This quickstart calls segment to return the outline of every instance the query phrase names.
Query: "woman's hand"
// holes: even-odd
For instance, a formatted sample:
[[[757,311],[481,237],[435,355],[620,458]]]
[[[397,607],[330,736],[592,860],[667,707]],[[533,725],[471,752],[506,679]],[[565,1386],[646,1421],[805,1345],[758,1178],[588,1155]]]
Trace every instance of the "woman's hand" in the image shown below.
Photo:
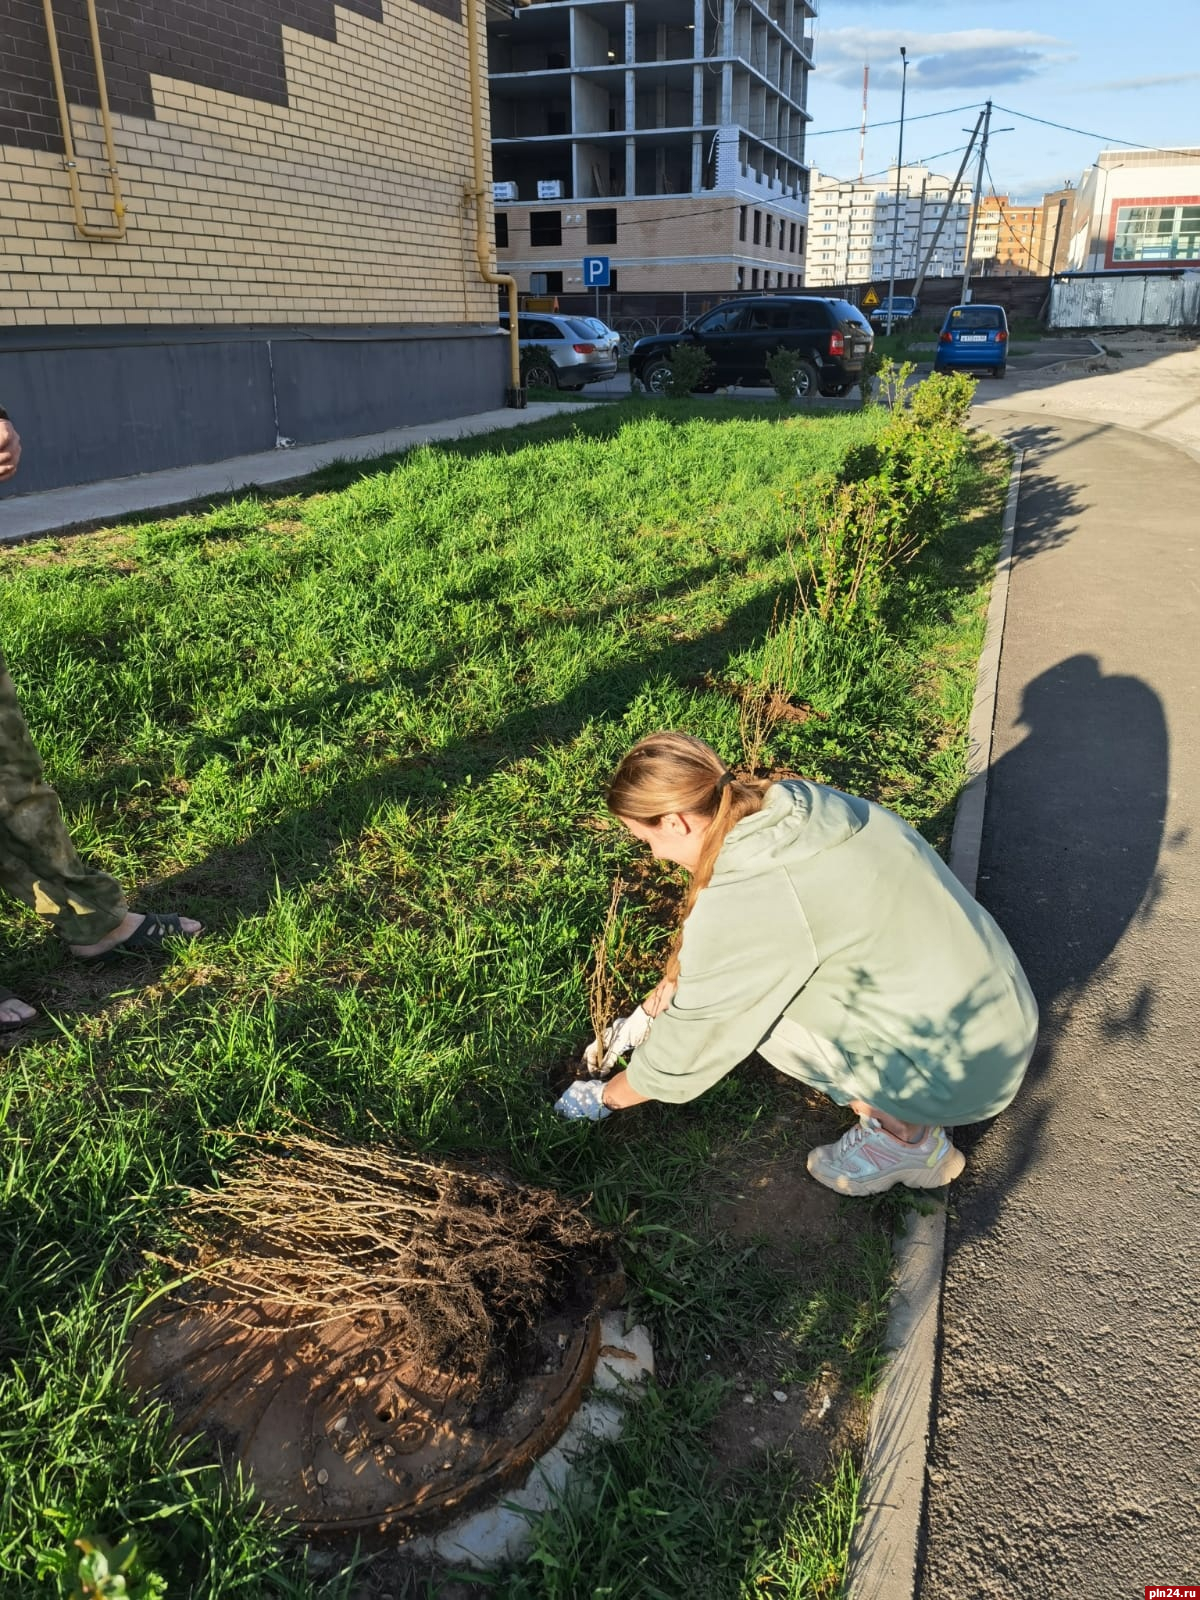
[[[584,1065],[593,1076],[600,1076],[612,1070],[620,1056],[641,1044],[649,1033],[651,1017],[640,1005],[630,1016],[617,1018],[605,1031],[603,1059],[599,1061],[596,1041],[592,1041],[585,1050],[583,1058]]]

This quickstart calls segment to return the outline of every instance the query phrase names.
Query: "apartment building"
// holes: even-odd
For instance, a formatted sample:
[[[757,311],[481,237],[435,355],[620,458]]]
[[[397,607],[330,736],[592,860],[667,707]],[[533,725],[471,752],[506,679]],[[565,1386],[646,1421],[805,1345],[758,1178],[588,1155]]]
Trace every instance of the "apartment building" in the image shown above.
[[[535,3],[489,20],[488,35],[497,262],[526,291],[549,293],[580,291],[584,256],[603,255],[611,261],[612,287],[625,291],[795,287],[803,282],[808,178],[805,154],[807,84],[812,62],[813,0],[551,0]]]
[[[950,201],[952,180],[917,164],[900,168],[900,198],[897,212],[897,171],[894,165],[884,179],[842,180],[812,169],[810,185],[810,219],[805,283],[812,288],[886,283],[890,274],[895,233],[897,279],[913,279],[928,256],[928,277],[952,276],[962,272],[971,205],[962,192]]]
[[[1043,270],[1037,252],[1038,237],[1043,227],[1043,204],[1023,205],[1013,203],[1008,195],[994,195],[982,197],[976,212],[972,249],[972,272],[982,276],[1008,276],[1039,275]]]
[[[507,378],[505,339],[496,326],[496,289],[483,281],[476,253],[467,27],[462,0],[200,0],[152,6],[141,0],[107,0],[97,8],[101,49],[93,51],[86,6],[73,0],[8,0],[0,62],[0,397],[17,421],[26,446],[21,472],[0,495],[225,457],[503,405]],[[482,58],[476,65],[486,135],[487,100]],[[102,85],[111,111],[111,149],[100,105]]]

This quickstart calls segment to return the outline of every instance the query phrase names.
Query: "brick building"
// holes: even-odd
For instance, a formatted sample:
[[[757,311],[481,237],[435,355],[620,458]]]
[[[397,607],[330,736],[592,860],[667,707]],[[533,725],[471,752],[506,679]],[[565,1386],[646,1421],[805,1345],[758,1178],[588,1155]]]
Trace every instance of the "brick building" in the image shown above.
[[[12,492],[271,448],[280,436],[308,442],[500,405],[506,388],[506,347],[495,326],[496,289],[484,282],[476,259],[467,47],[462,0],[106,0],[96,8],[101,56],[93,55],[86,0],[53,0],[54,39],[47,30],[42,0],[10,0],[0,67],[0,399],[12,409],[30,448]],[[56,42],[80,193],[76,210],[54,69]],[[110,172],[100,101],[101,69],[111,113],[114,172]]]
[[[526,291],[578,294],[584,255],[608,256],[620,291],[707,290],[795,287],[803,281],[807,188],[804,144],[808,74],[812,63],[814,5],[808,0],[573,0],[538,0],[514,14],[491,17],[488,36],[498,262]]]
[[[972,250],[972,272],[980,276],[1009,276],[1038,275],[1044,271],[1037,258],[1037,244],[1044,225],[1043,205],[1023,205],[1012,203],[1008,195],[993,195],[982,198],[975,214]]]

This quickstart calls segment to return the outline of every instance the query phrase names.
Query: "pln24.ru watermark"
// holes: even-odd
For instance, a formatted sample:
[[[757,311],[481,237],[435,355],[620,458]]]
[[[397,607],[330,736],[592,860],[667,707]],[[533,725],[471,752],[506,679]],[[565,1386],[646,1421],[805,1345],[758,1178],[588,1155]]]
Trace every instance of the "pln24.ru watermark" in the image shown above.
[[[1200,1586],[1194,1585],[1146,1585],[1144,1592],[1144,1600],[1200,1600]]]

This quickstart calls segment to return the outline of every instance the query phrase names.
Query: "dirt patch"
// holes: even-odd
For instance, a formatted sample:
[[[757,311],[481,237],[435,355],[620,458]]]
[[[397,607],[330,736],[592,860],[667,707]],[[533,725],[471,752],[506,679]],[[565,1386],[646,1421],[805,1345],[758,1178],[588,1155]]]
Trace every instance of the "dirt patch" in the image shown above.
[[[804,1158],[810,1146],[837,1136],[846,1115],[814,1092],[788,1084],[781,1094],[787,1106],[754,1138],[729,1150],[724,1169],[735,1183],[717,1207],[713,1222],[733,1239],[759,1251],[761,1262],[800,1292],[836,1268],[868,1217],[808,1176]],[[721,1374],[732,1386],[712,1425],[711,1440],[714,1457],[727,1473],[754,1469],[769,1454],[783,1455],[808,1479],[816,1481],[849,1449],[859,1449],[865,1437],[867,1405],[828,1367],[806,1383],[788,1375],[796,1356],[785,1329],[765,1328],[753,1345],[740,1351],[740,1365]]]

